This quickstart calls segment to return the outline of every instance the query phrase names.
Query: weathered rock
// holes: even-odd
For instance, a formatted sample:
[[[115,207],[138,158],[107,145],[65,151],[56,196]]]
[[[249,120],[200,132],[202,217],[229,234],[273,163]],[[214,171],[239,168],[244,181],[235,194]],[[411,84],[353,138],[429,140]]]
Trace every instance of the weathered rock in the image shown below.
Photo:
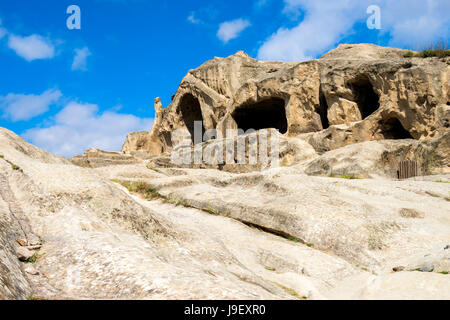
[[[26,239],[25,239],[20,238],[16,240],[19,245],[23,247],[28,245],[28,243]]]
[[[216,129],[224,137],[227,129],[255,129],[274,128],[289,137],[307,133],[312,134],[318,132],[317,140],[325,140],[316,151],[323,152],[360,142],[389,139],[429,139],[442,136],[449,131],[450,115],[448,82],[449,72],[449,58],[403,58],[405,50],[386,48],[368,44],[342,45],[326,54],[321,59],[299,63],[295,62],[286,63],[258,61],[241,52],[227,58],[216,58],[189,72],[182,81],[170,105],[164,110],[158,98],[155,102],[156,119],[150,135],[150,144],[144,148],[155,155],[170,152],[175,145],[171,135],[176,129],[184,129],[192,135],[195,121],[202,121],[203,130]],[[133,151],[132,147],[127,147],[126,152]]]
[[[25,266],[24,271],[29,274],[32,275],[38,275],[39,273],[31,264],[27,264],[29,265]]]
[[[117,152],[111,152],[100,150],[95,148],[91,148],[85,151],[84,155],[76,156],[70,159],[71,162],[76,165],[87,168],[94,168],[104,166],[117,165],[137,163],[141,161],[138,158],[131,155]]]
[[[216,139],[200,144],[199,143],[193,151],[190,144],[186,145],[182,145],[174,149],[170,158],[166,157],[158,157],[151,161],[148,167],[197,168],[219,169],[230,172],[240,173],[258,171],[275,166],[288,166],[305,163],[310,161],[318,156],[313,147],[303,140],[296,138],[288,138],[282,135],[276,129],[267,129],[255,132],[233,137],[221,139]]]
[[[340,148],[335,148],[331,151],[324,153],[305,167],[305,172],[312,175],[330,175],[334,174],[339,175],[346,174],[367,177],[372,174],[386,176],[392,178],[397,178],[398,165],[400,161],[408,160],[412,160],[416,161],[419,169],[419,175],[450,173],[450,132],[436,138],[420,142],[412,139],[372,141],[351,144]],[[309,135],[301,135],[302,139],[304,139],[319,152],[326,150],[335,140],[328,140],[322,136],[326,136],[326,130],[320,133]]]
[[[146,131],[139,131],[141,132],[136,132],[130,133],[127,137],[125,142],[122,148],[122,152],[125,153],[130,153],[136,151],[147,151],[149,150],[150,138],[150,133]]]
[[[433,182],[446,176],[400,181],[382,179],[350,180],[307,176],[294,167],[283,167],[244,174],[236,174],[212,169],[146,168],[147,160],[136,163],[98,167],[94,169],[78,167],[43,152],[36,152],[36,158],[19,151],[33,149],[19,137],[0,127],[0,152],[8,160],[21,166],[23,172],[16,171],[4,160],[0,159],[0,210],[8,215],[0,215],[0,298],[24,298],[30,295],[51,299],[69,298],[110,299],[290,299],[292,292],[312,299],[335,298],[405,298],[450,297],[449,284],[445,274],[412,272],[391,273],[393,265],[406,266],[408,270],[423,264],[421,259],[433,264],[439,272],[448,266],[448,250],[442,250],[449,243],[448,198],[450,184]],[[34,264],[40,273],[26,278],[12,247],[17,238],[32,238],[22,235],[30,229],[42,240],[41,256]],[[138,197],[110,179],[133,181],[142,187],[142,192],[157,194],[166,201],[146,201]],[[423,219],[404,218],[399,213],[402,208],[413,208],[423,213]],[[300,139],[298,150],[312,151],[312,147]],[[295,161],[315,161],[314,151],[311,158],[307,157]]]
[[[17,247],[16,249],[16,253],[19,260],[22,261],[26,261],[32,257],[33,257],[34,253],[34,252],[24,247]]]
[[[435,268],[434,265],[430,264],[428,264],[420,268],[420,271],[423,272],[433,272]]]

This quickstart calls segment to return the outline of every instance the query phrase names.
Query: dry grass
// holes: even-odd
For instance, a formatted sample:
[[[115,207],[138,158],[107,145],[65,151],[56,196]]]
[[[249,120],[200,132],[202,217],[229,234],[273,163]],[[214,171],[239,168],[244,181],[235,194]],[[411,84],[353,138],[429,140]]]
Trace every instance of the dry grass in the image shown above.
[[[437,57],[439,58],[450,57],[450,51],[448,48],[448,43],[443,43],[442,41],[435,44],[424,47],[418,52],[409,51],[404,54],[403,57],[408,58],[416,57],[421,58],[426,58]]]
[[[126,188],[132,193],[138,194],[142,196],[147,200],[153,200],[163,198],[156,189],[153,188],[148,184],[144,182],[136,181],[123,181],[115,179],[114,179],[110,181],[120,184]]]

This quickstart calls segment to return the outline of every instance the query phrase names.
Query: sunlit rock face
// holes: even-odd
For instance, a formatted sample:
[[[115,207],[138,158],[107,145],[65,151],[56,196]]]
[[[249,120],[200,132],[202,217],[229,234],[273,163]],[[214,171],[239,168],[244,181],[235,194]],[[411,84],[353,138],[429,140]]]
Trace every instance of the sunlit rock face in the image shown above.
[[[192,134],[195,120],[202,123],[202,130],[215,129],[225,137],[227,129],[259,129],[274,128],[287,137],[315,133],[327,130],[327,151],[358,142],[391,139],[412,139],[421,140],[435,138],[449,131],[450,121],[449,90],[449,58],[404,58],[405,50],[381,47],[369,44],[341,45],[317,60],[290,63],[261,61],[250,58],[242,51],[226,58],[216,58],[189,72],[183,79],[169,106],[163,109],[159,98],[155,102],[156,118],[147,144],[137,139],[136,143],[126,144],[125,152],[144,151],[157,155],[171,151],[174,146],[170,135],[177,129],[185,129]],[[345,139],[335,131],[338,125],[346,125]]]

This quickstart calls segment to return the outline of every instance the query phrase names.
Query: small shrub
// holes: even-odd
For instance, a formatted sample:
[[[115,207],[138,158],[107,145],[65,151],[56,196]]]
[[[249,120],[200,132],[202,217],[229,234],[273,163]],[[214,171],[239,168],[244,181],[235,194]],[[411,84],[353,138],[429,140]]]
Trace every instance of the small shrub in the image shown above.
[[[4,157],[4,156],[0,154],[0,159],[3,159]]]
[[[414,53],[411,51],[406,52],[403,56],[403,57],[408,58],[410,58],[414,56]]]
[[[144,182],[128,181],[123,181],[115,179],[113,179],[110,181],[120,184],[126,188],[132,193],[136,193],[142,195],[143,195],[146,200],[151,200],[158,199],[162,197],[157,190],[151,187],[151,186]]]
[[[38,252],[35,252],[37,253],[33,253],[35,254],[27,260],[25,261],[29,263],[34,263],[39,259],[45,255]]]
[[[207,210],[204,210],[207,212],[212,215],[220,215],[218,211],[214,209],[209,205],[208,206]]]
[[[315,246],[314,245],[313,243],[307,243],[307,246],[311,248]]]
[[[288,236],[287,239],[287,240],[298,243],[301,242],[300,239],[297,238],[292,236]]]
[[[267,267],[266,265],[265,269],[269,271],[273,271],[273,272],[277,270],[273,267]]]
[[[14,170],[19,171],[20,169],[20,167],[14,164],[12,166],[13,171]]]
[[[423,47],[421,48],[419,52],[415,53],[411,51],[407,51],[403,56],[403,57],[408,58],[415,57],[424,58],[428,58],[435,57],[440,58],[449,57],[450,55],[450,51],[448,48],[448,44],[441,41],[431,45]]]
[[[450,273],[447,271],[441,271],[443,272],[439,272],[439,273],[444,275],[448,275]]]
[[[420,52],[418,56],[422,58],[427,58],[436,57],[440,58],[449,57],[450,55],[450,50],[438,49],[433,49],[431,50],[425,50],[421,52]]]

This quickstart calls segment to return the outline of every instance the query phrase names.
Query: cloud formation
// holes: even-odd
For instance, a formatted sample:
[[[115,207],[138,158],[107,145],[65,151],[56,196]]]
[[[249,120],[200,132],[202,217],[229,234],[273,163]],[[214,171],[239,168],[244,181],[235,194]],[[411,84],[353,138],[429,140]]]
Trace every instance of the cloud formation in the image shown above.
[[[220,24],[219,29],[217,33],[217,37],[224,43],[228,43],[231,39],[235,39],[239,36],[241,32],[251,25],[249,21],[241,18],[240,19],[232,20],[233,21],[224,22]]]
[[[297,17],[302,13],[304,18],[293,28],[280,28],[265,41],[263,45],[259,48],[258,57],[264,60],[274,60],[289,61],[310,59],[334,47],[340,40],[354,32],[355,24],[359,22],[365,23],[369,16],[366,11],[369,5],[378,5],[381,10],[381,26],[380,35],[390,35],[389,46],[406,47],[416,49],[420,46],[424,46],[449,38],[450,22],[447,14],[450,10],[450,2],[446,1],[430,0],[426,1],[418,0],[362,0],[358,1],[338,0],[333,1],[321,0],[285,0],[285,7],[283,12],[287,15]]]
[[[30,35],[32,36],[23,37],[16,35],[10,34],[8,41],[8,47],[16,52],[17,55],[23,58],[28,61],[31,61],[39,59],[49,59],[55,57],[55,48],[52,42],[48,39],[36,34]]]
[[[79,49],[75,49],[75,54],[71,69],[74,71],[76,70],[83,71],[87,71],[87,58],[92,55],[90,51],[87,47],[86,47]]]
[[[201,20],[196,18],[195,16],[195,12],[191,12],[187,19],[190,22],[194,24],[198,24],[201,23]]]
[[[2,116],[15,122],[20,121],[26,121],[47,112],[52,104],[56,104],[63,94],[58,90],[54,89],[50,89],[39,95],[29,94],[15,94],[11,93],[3,97],[0,96],[0,109],[3,113]]]
[[[110,151],[120,151],[123,144],[128,133],[135,131],[150,130],[153,122],[152,118],[139,118],[133,115],[116,113],[117,112],[108,111],[101,113],[97,105],[93,104],[84,104],[76,102],[71,102],[64,107],[55,117],[53,124],[46,127],[29,129],[23,135],[24,138],[39,147],[61,156],[70,157],[81,154],[88,148],[93,147]]]

